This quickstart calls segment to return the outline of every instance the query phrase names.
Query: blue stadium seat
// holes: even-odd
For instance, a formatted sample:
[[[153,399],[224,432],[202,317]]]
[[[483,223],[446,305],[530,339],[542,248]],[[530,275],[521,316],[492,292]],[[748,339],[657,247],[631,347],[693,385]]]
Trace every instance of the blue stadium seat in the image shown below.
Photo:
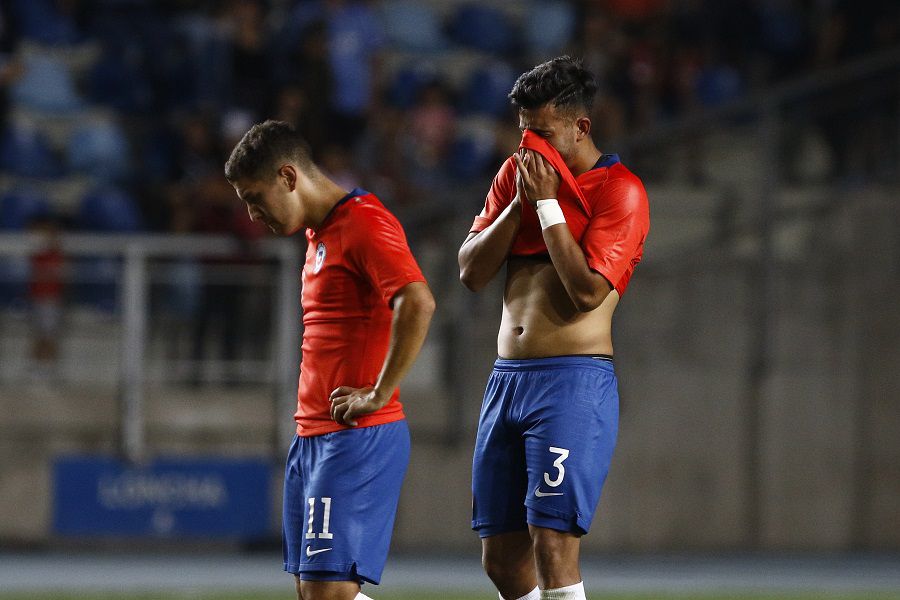
[[[425,63],[417,63],[401,68],[395,75],[388,89],[388,98],[391,105],[401,109],[409,109],[415,104],[421,90],[428,84],[438,80],[438,75],[434,68]]]
[[[130,195],[114,187],[103,187],[89,192],[82,200],[76,218],[76,226],[80,229],[87,231],[119,233],[138,232],[142,226],[142,220],[136,204]]]
[[[0,170],[22,177],[47,178],[53,178],[62,174],[60,165],[44,135],[32,126],[19,123],[8,127],[0,136]]]
[[[381,11],[382,19],[389,42],[396,47],[403,50],[434,53],[442,51],[448,46],[442,31],[440,19],[430,6],[408,1],[402,0],[384,3]]]
[[[474,178],[483,175],[489,166],[493,166],[492,161],[495,149],[495,141],[492,133],[486,132],[480,135],[463,133],[459,135],[452,145],[449,154],[449,170],[454,177],[462,179]]]
[[[108,57],[100,58],[104,66],[98,66],[89,76],[89,90],[92,96],[114,91],[96,70],[108,72],[122,91],[136,78],[137,90],[129,89],[124,99],[130,103],[138,102],[134,110],[144,110],[146,102],[154,107],[174,108],[193,105],[197,78],[194,68],[195,58],[177,19],[165,16],[165,12],[158,4],[139,0],[113,0],[102,10],[91,12],[89,25],[91,36],[103,45],[107,54],[120,58],[122,65],[115,65]],[[101,98],[99,102],[111,103]],[[95,77],[101,80],[91,82]],[[126,106],[124,110],[133,110]]]
[[[140,69],[135,52],[124,53],[107,50],[89,71],[87,78],[88,98],[94,102],[128,113],[136,113],[148,110],[152,100],[152,92]]]
[[[27,188],[18,188],[7,192],[0,200],[0,229],[10,231],[24,231],[32,221],[38,218],[49,216],[51,213],[49,201],[46,197],[34,190]]]
[[[738,70],[725,64],[707,66],[701,71],[695,83],[697,97],[704,106],[711,107],[726,103],[739,97],[744,93],[744,83]]]
[[[101,188],[88,193],[83,199],[76,216],[76,227],[86,231],[116,233],[127,233],[139,231],[141,227],[141,218],[136,204],[129,195],[115,188]],[[118,307],[118,283],[121,271],[121,260],[111,257],[87,257],[75,262],[76,279],[83,282],[74,286],[74,296],[76,301],[106,312],[114,312]]]
[[[70,45],[80,41],[81,37],[73,19],[57,10],[54,0],[13,0],[12,9],[19,31],[23,38],[48,45]]]
[[[503,55],[509,54],[515,49],[516,35],[513,25],[508,15],[501,10],[494,7],[475,4],[467,4],[460,7],[454,18],[452,29],[454,39],[461,44],[487,53]]]
[[[174,179],[176,170],[175,149],[179,144],[168,131],[162,130],[156,130],[144,138],[140,145],[137,177],[151,182],[164,182]]]
[[[7,256],[0,258],[0,307],[9,308],[24,309],[28,304],[28,286],[30,279],[30,264],[27,256]]]
[[[561,52],[572,38],[575,29],[576,21],[575,9],[570,3],[561,1],[540,0],[531,2],[525,12],[525,18],[523,26],[523,37],[528,50],[534,54],[550,56]]]
[[[72,76],[67,66],[62,62],[49,55],[27,55],[23,60],[25,74],[12,86],[11,96],[14,102],[24,107],[42,111],[58,113],[70,113],[82,109],[83,103],[76,91]]]
[[[508,94],[517,77],[515,71],[505,63],[497,61],[478,68],[471,73],[467,82],[463,93],[462,104],[463,110],[468,113],[483,114],[498,117],[506,115],[510,109]]]
[[[127,138],[123,132],[114,122],[103,121],[83,125],[72,134],[68,142],[67,155],[68,164],[74,171],[89,175],[102,183],[123,182],[130,173],[130,150]]]

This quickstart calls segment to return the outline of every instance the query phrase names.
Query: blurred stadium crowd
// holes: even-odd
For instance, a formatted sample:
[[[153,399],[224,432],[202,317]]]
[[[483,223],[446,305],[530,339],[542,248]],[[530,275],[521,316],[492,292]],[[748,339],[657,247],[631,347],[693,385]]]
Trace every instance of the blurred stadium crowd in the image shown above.
[[[888,1],[808,0],[804,1],[636,0],[481,2],[310,0],[169,0],[12,0],[2,3],[0,22],[0,80],[3,95],[0,164],[4,176],[3,229],[23,228],[36,211],[49,211],[69,228],[94,231],[231,231],[251,236],[250,229],[224,213],[238,208],[221,173],[224,155],[251,123],[269,116],[291,121],[304,131],[325,168],[349,188],[361,181],[399,205],[424,202],[464,178],[488,176],[518,137],[505,95],[517,75],[535,62],[564,51],[581,56],[602,81],[594,135],[604,141],[698,109],[718,105],[784,79],[899,42],[898,4]],[[66,203],[39,185],[77,177],[85,195]]]
[[[321,165],[348,189],[360,184],[377,192],[396,210],[442,215],[478,211],[478,196],[461,203],[453,192],[462,182],[486,185],[496,166],[515,146],[519,135],[506,95],[519,72],[563,51],[582,57],[602,82],[594,116],[594,135],[601,143],[740,98],[796,76],[895,45],[900,41],[900,5],[893,1],[801,0],[532,0],[512,2],[309,0],[8,0],[0,8],[0,231],[23,231],[34,225],[70,231],[216,233],[254,240],[265,233],[250,222],[221,173],[229,149],[252,123],[268,117],[291,121],[307,136]],[[823,132],[836,153],[836,168],[866,170],[879,162],[859,152],[840,154],[855,133],[830,114]],[[3,302],[23,300],[7,285]],[[32,293],[54,295],[53,286]]]

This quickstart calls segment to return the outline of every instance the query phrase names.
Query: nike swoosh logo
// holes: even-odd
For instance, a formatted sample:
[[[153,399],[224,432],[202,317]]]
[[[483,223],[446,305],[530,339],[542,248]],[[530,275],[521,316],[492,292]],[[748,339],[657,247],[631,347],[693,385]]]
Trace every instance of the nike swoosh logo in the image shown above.
[[[537,486],[534,491],[535,496],[539,497],[558,496],[565,495],[561,492],[542,492],[539,488],[539,486]]]
[[[309,557],[313,556],[313,555],[332,550],[332,548],[329,548],[321,549],[313,551],[310,546],[306,546],[306,556]]]

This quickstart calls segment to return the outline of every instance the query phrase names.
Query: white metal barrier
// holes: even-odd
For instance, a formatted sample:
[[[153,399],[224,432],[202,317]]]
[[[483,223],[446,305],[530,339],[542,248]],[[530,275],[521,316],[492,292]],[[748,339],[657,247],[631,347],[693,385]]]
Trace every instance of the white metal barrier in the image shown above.
[[[65,256],[72,258],[95,257],[122,258],[120,276],[118,281],[121,317],[121,370],[119,377],[122,407],[121,417],[122,451],[129,460],[139,460],[145,455],[144,409],[145,359],[149,305],[149,291],[148,262],[153,259],[233,257],[241,253],[241,243],[233,238],[214,236],[64,234],[59,237],[60,248]],[[299,292],[302,249],[294,239],[267,239],[252,245],[253,257],[275,260],[277,264],[273,316],[272,357],[275,371],[274,384],[278,407],[278,442],[282,448],[288,445],[293,432],[289,421],[280,417],[293,413],[296,400],[297,375],[300,358],[300,315]],[[28,257],[41,250],[46,244],[46,238],[36,234],[0,234],[0,257]]]

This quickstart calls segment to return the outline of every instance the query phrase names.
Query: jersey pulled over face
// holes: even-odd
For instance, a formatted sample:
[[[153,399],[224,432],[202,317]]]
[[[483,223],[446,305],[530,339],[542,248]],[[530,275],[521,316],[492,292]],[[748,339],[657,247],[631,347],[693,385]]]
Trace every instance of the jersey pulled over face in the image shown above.
[[[426,281],[410,251],[401,225],[374,195],[360,189],[356,189],[338,202],[317,230],[307,229],[307,253],[302,275],[303,340],[301,369],[298,394],[297,431],[300,436],[317,435],[348,428],[331,420],[329,394],[341,385],[362,387],[375,384],[383,364],[390,341],[392,318],[391,302],[396,292],[409,283]],[[359,428],[401,420],[404,416],[396,389],[389,402],[378,411],[357,418]]]
[[[559,201],[570,230],[584,252],[590,268],[599,273],[613,286],[620,296],[624,293],[635,267],[642,258],[644,241],[649,229],[649,206],[646,193],[640,180],[621,163],[617,155],[603,155],[593,168],[575,178],[568,172],[561,158],[550,144],[526,130],[522,147],[533,148],[541,152],[563,175]],[[516,164],[511,156],[500,168],[487,195],[483,212],[476,218],[469,232],[478,232],[489,226],[511,202],[516,193]],[[510,257],[546,255],[547,251],[536,213],[528,203],[523,202],[520,230],[511,248]],[[567,184],[577,188],[584,202],[574,195],[565,198]]]

